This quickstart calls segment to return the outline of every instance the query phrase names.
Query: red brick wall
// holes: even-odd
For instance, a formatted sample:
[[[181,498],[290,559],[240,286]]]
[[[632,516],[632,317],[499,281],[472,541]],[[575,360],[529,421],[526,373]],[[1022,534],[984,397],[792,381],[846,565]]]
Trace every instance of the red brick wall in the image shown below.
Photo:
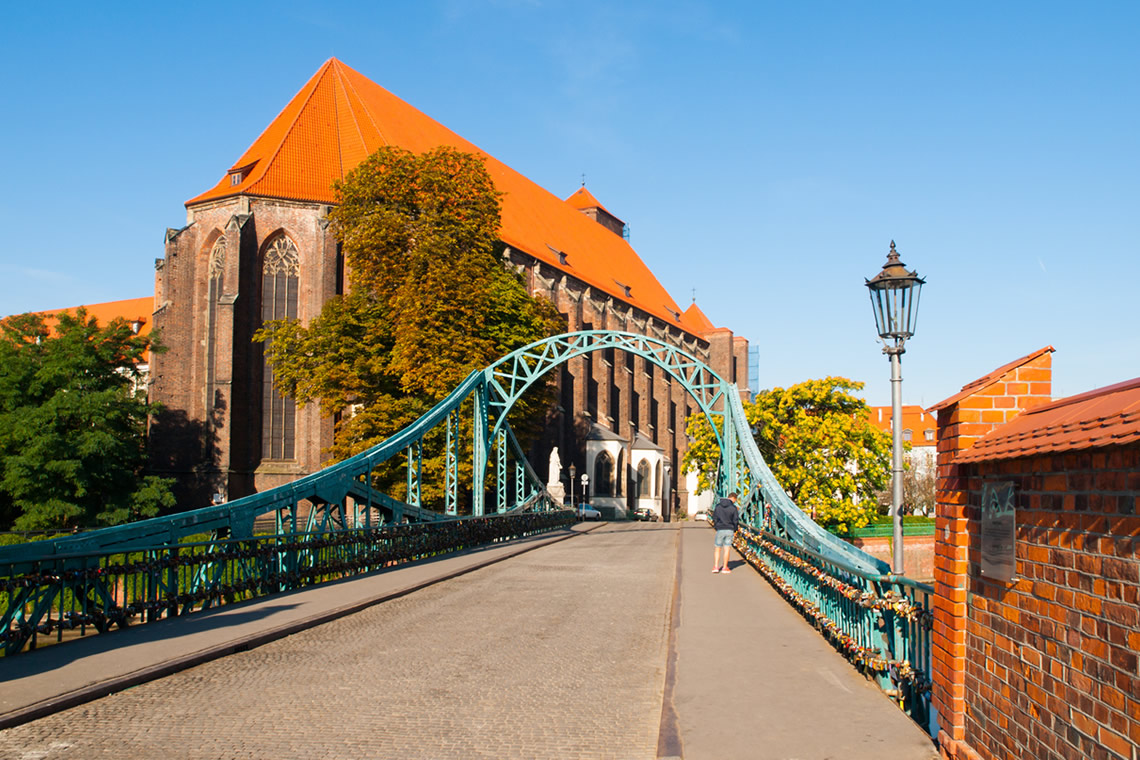
[[[1136,654],[1140,649],[1140,537],[1140,446],[976,464],[966,473],[967,507],[971,522],[967,607],[964,741],[983,758],[1134,758],[1133,749],[1140,741],[1140,676]],[[980,577],[976,526],[983,482],[1014,482],[1017,526],[1017,579],[1009,585]]]
[[[1140,644],[1140,560],[1137,553],[1140,531],[1140,445],[971,464],[954,464],[955,455],[986,433],[1025,410],[1048,400],[1052,358],[1045,353],[938,413],[939,476],[935,558],[934,684],[931,697],[940,723],[939,741],[943,757],[958,758],[1104,758],[1133,760],[1140,737],[1140,674],[1136,660]],[[1009,585],[980,577],[980,502],[985,482],[1015,483],[1017,576]]]
[[[1051,353],[1043,353],[1020,366],[1013,368],[976,392],[938,411],[935,557],[934,561],[935,613],[932,634],[932,705],[938,717],[943,749],[964,738],[965,728],[966,692],[965,684],[966,658],[967,597],[972,545],[976,554],[977,522],[968,506],[964,475],[954,461],[956,454],[996,427],[1011,420],[1023,411],[1051,400]]]

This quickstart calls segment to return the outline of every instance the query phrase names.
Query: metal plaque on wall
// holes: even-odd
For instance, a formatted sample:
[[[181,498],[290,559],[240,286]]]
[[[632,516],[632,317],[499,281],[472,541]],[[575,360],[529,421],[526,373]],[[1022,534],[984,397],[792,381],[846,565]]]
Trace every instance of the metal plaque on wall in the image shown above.
[[[1014,484],[1010,482],[988,483],[983,484],[981,512],[981,574],[987,578],[1003,582],[1012,582],[1016,573],[1016,527],[1014,497]]]

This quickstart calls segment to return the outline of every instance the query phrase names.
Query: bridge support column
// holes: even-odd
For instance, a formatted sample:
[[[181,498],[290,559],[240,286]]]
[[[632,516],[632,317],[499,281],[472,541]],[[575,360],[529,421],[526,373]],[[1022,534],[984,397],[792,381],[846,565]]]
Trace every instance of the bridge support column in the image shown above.
[[[488,429],[489,425],[486,387],[480,386],[473,391],[474,410],[473,443],[473,470],[472,515],[481,516],[485,514],[485,482],[486,468],[489,451]]]
[[[447,415],[446,428],[445,457],[446,461],[445,474],[445,512],[449,515],[457,515],[458,509],[458,457],[459,435],[459,415],[457,410],[453,410]]]

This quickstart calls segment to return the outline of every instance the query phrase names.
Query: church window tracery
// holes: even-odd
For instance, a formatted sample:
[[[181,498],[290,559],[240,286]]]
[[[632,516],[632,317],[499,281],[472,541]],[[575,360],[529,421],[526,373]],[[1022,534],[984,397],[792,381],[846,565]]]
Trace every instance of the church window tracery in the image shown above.
[[[299,268],[299,256],[295,245],[286,235],[279,235],[268,244],[263,254],[261,300],[261,318],[263,324],[275,320],[297,320]],[[274,382],[272,370],[263,351],[262,436],[262,458],[266,460],[294,459],[295,455],[295,435],[296,405],[293,399],[280,394]]]
[[[613,461],[608,453],[604,451],[599,453],[595,462],[594,471],[595,495],[599,497],[607,497],[612,495],[613,491],[612,483],[613,477]]]
[[[206,396],[205,401],[207,413],[214,407],[214,390],[213,385],[216,381],[216,365],[218,306],[222,291],[224,279],[225,255],[226,238],[220,235],[212,246],[207,263],[208,280],[207,291],[206,382]]]

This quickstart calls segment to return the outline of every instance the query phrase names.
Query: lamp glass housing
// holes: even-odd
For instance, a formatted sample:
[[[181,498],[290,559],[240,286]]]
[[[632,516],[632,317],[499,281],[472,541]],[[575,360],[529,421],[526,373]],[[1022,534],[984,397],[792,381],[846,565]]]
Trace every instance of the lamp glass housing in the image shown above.
[[[879,274],[865,283],[869,290],[877,333],[883,341],[893,340],[899,345],[912,336],[915,331],[921,288],[925,281],[913,271],[908,271],[900,261],[893,240],[887,262]]]

